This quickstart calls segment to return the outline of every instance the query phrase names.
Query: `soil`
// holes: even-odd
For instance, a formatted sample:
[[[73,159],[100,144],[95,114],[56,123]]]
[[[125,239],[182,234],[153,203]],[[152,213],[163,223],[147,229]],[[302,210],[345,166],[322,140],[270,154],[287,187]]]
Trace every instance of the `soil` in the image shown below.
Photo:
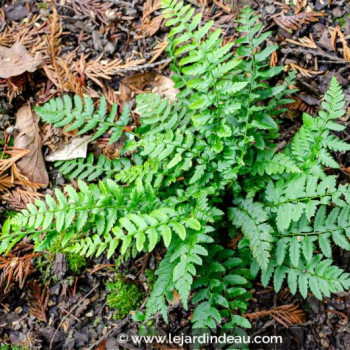
[[[131,344],[122,345],[117,338],[119,333],[137,333],[138,325],[130,316],[116,321],[106,302],[108,292],[105,287],[106,281],[112,281],[115,274],[114,261],[104,257],[89,260],[87,265],[78,273],[73,273],[68,269],[65,257],[59,254],[51,258],[52,262],[47,271],[35,262],[29,280],[42,280],[46,275],[49,297],[46,312],[46,321],[41,321],[30,313],[28,294],[30,290],[28,284],[10,286],[10,292],[6,294],[3,283],[0,298],[0,343],[26,347],[30,349],[135,349]],[[315,113],[331,79],[334,75],[343,86],[348,105],[350,101],[350,64],[344,57],[344,51],[339,41],[334,50],[329,29],[338,25],[345,38],[350,39],[350,3],[343,0],[274,1],[268,0],[255,1],[251,0],[191,0],[190,3],[203,13],[205,19],[215,19],[215,25],[223,30],[228,41],[235,37],[237,11],[247,5],[257,10],[265,29],[271,30],[270,44],[277,43],[279,47],[275,64],[286,66],[286,73],[297,66],[296,86],[299,90],[295,96],[297,103],[284,115],[278,147],[283,147],[298,129],[302,112]],[[102,86],[87,76],[84,85],[98,93],[108,92],[111,100],[118,99],[126,93],[129,98],[133,99],[135,91],[145,89],[147,84],[131,88],[125,84],[125,77],[152,72],[170,77],[166,51],[162,53],[152,61],[155,46],[164,41],[168,30],[163,23],[153,33],[150,22],[160,15],[159,8],[148,16],[148,22],[144,22],[144,0],[121,1],[68,1],[60,0],[56,5],[62,32],[59,52],[60,58],[75,50],[75,57],[86,60],[93,59],[110,60],[118,58],[124,63],[131,60],[144,60],[139,65],[122,68],[108,79],[101,78]],[[257,281],[253,288],[253,300],[248,314],[292,303],[306,314],[302,324],[286,325],[269,316],[259,318],[252,321],[253,327],[247,334],[254,335],[282,335],[284,340],[283,349],[350,349],[350,293],[342,293],[325,299],[322,303],[310,295],[307,300],[293,296],[285,289],[276,295],[271,288],[263,288]],[[0,148],[4,139],[4,132],[15,125],[15,114],[20,106],[30,100],[34,103],[42,103],[60,92],[60,88],[49,80],[45,71],[41,69],[34,73],[30,73],[22,80],[14,78],[11,82],[0,80]],[[2,1],[0,9],[0,45],[5,44],[1,35],[10,25],[19,25],[27,18],[40,15],[39,27],[51,13],[51,3],[31,1]],[[178,334],[189,333],[191,310],[184,311],[180,304],[170,307],[169,324],[165,324],[160,317],[154,320],[158,332]],[[130,260],[120,266],[118,271],[127,271],[129,278],[140,285],[142,290],[147,294],[147,280],[144,269],[154,270],[157,257],[163,252],[157,252],[153,257],[142,256],[136,261]],[[275,20],[283,10],[287,16],[295,13],[295,4],[303,5],[299,12],[312,11],[324,13],[317,21],[302,25],[291,33],[277,25]],[[338,161],[342,168],[342,181],[349,182],[348,167],[350,163],[349,154],[339,157]],[[334,253],[339,266],[349,270],[350,254],[341,251]],[[64,184],[65,179],[49,165],[48,170],[52,186]],[[56,145],[61,135],[54,129],[44,148],[44,153]],[[0,227],[9,210],[14,208],[4,200],[0,204]],[[294,42],[306,37],[315,41],[316,47],[311,44],[302,47]],[[341,136],[348,141],[350,136],[346,132]],[[101,153],[101,146],[94,150]],[[119,91],[119,95],[115,95],[112,91]]]

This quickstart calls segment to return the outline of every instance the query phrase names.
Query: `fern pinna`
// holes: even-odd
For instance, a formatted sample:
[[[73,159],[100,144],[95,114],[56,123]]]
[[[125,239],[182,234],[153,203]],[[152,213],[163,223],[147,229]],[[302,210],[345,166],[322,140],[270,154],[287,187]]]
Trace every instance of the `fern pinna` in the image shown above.
[[[80,177],[77,188],[67,184],[63,191],[56,189],[55,196],[47,195],[45,201],[37,201],[5,224],[2,236],[1,252],[7,251],[24,237],[33,239],[37,250],[56,249],[88,256],[100,255],[128,257],[143,252],[152,252],[159,245],[165,246],[166,252],[156,271],[157,280],[146,306],[146,318],[159,312],[167,320],[167,303],[176,291],[180,295],[184,308],[194,308],[193,327],[215,329],[221,322],[228,328],[249,326],[249,322],[240,315],[247,310],[251,281],[259,272],[264,286],[272,281],[276,290],[286,281],[292,293],[300,292],[304,298],[310,290],[318,299],[349,288],[350,276],[332,263],[332,244],[349,250],[349,186],[340,184],[335,175],[327,175],[322,166],[338,168],[332,153],[348,151],[350,147],[334,134],[345,129],[338,120],[344,113],[344,97],[339,83],[333,78],[317,118],[304,114],[302,126],[290,144],[281,152],[277,153],[275,140],[279,130],[278,116],[289,102],[293,75],[287,77],[284,84],[271,86],[267,82],[282,71],[282,67],[268,67],[269,56],[278,47],[265,45],[269,32],[259,35],[262,25],[252,10],[244,10],[239,21],[240,39],[224,45],[221,31],[213,28],[213,22],[202,23],[201,14],[189,6],[175,0],[162,0],[163,14],[172,28],[169,34],[169,53],[172,58],[173,78],[179,91],[176,101],[170,101],[155,94],[142,94],[136,97],[136,111],[140,116],[141,126],[136,137],[127,139],[121,152],[123,157],[131,153],[132,161],[121,159],[116,164],[100,157],[95,166],[94,158],[57,164],[66,176]],[[118,140],[128,122],[128,110],[116,122],[116,106],[106,118],[106,104],[103,97],[96,112],[90,98],[85,98],[84,104],[76,96],[74,106],[68,96],[53,101],[36,111],[43,120],[59,127],[69,125],[69,129],[78,129],[80,133],[91,132],[96,138],[107,132],[111,133],[110,143]],[[242,233],[243,237],[235,251],[227,249],[227,242]],[[104,179],[98,183],[87,184],[81,180],[93,181],[99,177]]]

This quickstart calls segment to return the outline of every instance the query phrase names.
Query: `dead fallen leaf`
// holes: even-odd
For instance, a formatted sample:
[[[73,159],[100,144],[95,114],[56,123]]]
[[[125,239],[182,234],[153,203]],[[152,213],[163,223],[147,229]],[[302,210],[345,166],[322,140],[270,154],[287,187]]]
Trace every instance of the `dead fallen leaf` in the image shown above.
[[[174,100],[178,92],[178,90],[174,87],[174,83],[171,79],[159,74],[155,72],[148,72],[146,73],[139,73],[129,77],[123,79],[120,84],[119,92],[122,100],[127,101],[131,99],[133,95],[133,93],[137,94],[145,92],[151,88],[153,92],[160,94],[166,98],[169,98],[170,100]]]
[[[49,184],[49,180],[45,165],[44,159],[42,153],[42,142],[40,137],[38,124],[39,120],[38,116],[34,113],[29,105],[25,105],[19,109],[16,116],[16,123],[15,127],[19,130],[19,134],[15,137],[14,144],[14,148],[21,148],[31,151],[17,162],[17,166],[23,175],[33,182],[42,184],[46,186]]]
[[[15,43],[11,48],[0,46],[0,78],[4,78],[6,79],[12,77],[17,76],[25,72],[34,72],[43,61],[38,54],[34,57],[31,56],[26,49],[23,44],[19,43]]]
[[[178,94],[179,90],[174,87],[175,83],[169,78],[165,76],[161,75],[157,75],[154,81],[149,84],[153,88],[153,92],[160,94],[166,98],[167,98],[172,101],[175,100],[177,94]]]
[[[87,154],[87,150],[88,144],[91,138],[90,136],[86,136],[82,137],[75,137],[71,138],[70,142],[60,145],[57,150],[51,153],[45,157],[45,160],[50,162],[68,160],[79,158],[86,158]]]

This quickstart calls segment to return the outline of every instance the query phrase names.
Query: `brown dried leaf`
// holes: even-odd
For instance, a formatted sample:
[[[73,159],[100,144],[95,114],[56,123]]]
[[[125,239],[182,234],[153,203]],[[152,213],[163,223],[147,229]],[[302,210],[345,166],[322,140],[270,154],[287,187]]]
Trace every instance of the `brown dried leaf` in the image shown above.
[[[270,67],[275,67],[277,65],[278,59],[277,51],[275,51],[271,54],[270,61]]]
[[[304,310],[299,309],[297,305],[290,304],[284,305],[273,308],[268,310],[264,310],[248,314],[243,316],[251,320],[258,319],[262,317],[270,316],[278,322],[287,328],[290,325],[300,324],[305,322],[305,314]]]
[[[6,191],[14,185],[12,180],[11,177],[5,174],[0,176],[0,192],[4,192]]]
[[[30,151],[26,149],[22,149],[12,148],[4,151],[3,151],[2,155],[8,155],[12,156],[10,158],[6,158],[0,159],[0,175],[10,168],[20,159],[29,153]]]
[[[232,9],[226,4],[222,1],[218,0],[213,0],[213,2],[225,12],[228,13],[232,13]]]
[[[152,59],[148,62],[151,63],[155,62],[158,57],[162,54],[168,45],[169,43],[167,39],[167,37],[165,40],[158,43],[154,48],[151,53]]]
[[[29,294],[27,298],[30,311],[31,315],[32,315],[39,320],[47,323],[47,319],[46,312],[49,300],[50,294],[48,286],[46,285],[42,288],[40,282],[36,281],[27,282],[30,289]]]
[[[153,92],[158,93],[171,100],[174,100],[178,92],[178,90],[174,88],[174,83],[171,79],[151,71],[152,72],[139,73],[124,79],[121,82],[119,91],[123,101],[128,101],[132,97],[133,93],[141,93],[150,88]]]
[[[77,16],[84,16],[90,17],[93,22],[97,24],[96,18],[98,18],[101,22],[106,23],[108,22],[107,14],[107,10],[114,4],[110,1],[106,2],[102,2],[99,0],[72,0],[73,9]]]
[[[302,12],[295,15],[287,16],[282,16],[274,17],[273,19],[276,24],[280,27],[288,32],[292,32],[294,30],[300,29],[304,24],[308,24],[311,22],[316,22],[320,19],[318,18],[324,16],[324,13],[318,12]]]
[[[176,96],[179,92],[179,90],[174,87],[175,85],[174,81],[171,79],[162,75],[157,75],[154,81],[149,84],[153,88],[153,92],[160,94],[171,101],[175,100]]]
[[[152,37],[159,29],[163,21],[163,17],[164,16],[160,15],[151,20],[141,24],[141,25],[137,27],[137,30],[141,32],[141,34],[135,36],[135,40],[141,39],[147,37]]]
[[[23,44],[19,43],[15,43],[11,48],[0,46],[0,78],[4,78],[6,79],[12,77],[17,76],[25,72],[34,72],[43,61],[38,54],[34,57],[31,56],[26,49]]]
[[[313,75],[317,75],[324,74],[324,72],[322,71],[315,71],[311,70],[301,67],[294,63],[291,63],[289,64],[290,68],[297,70],[302,76],[303,76],[311,78]]]
[[[331,35],[331,42],[333,50],[336,51],[336,40],[338,36],[339,38],[339,39],[342,44],[343,50],[343,54],[344,60],[349,61],[350,63],[350,49],[343,34],[339,25],[337,25],[335,29],[333,31]]]
[[[25,209],[27,204],[29,203],[33,203],[37,199],[41,199],[45,196],[44,195],[38,192],[34,192],[30,190],[24,190],[18,187],[9,192],[5,193],[2,197],[8,204],[12,209],[16,210],[20,210]]]
[[[159,0],[146,0],[143,6],[143,14],[142,21],[143,21],[154,12],[159,9],[161,8],[161,1]]]
[[[32,259],[39,256],[42,253],[32,253],[21,256],[22,254],[27,252],[29,246],[33,249],[33,246],[29,245],[25,244],[19,244],[5,256],[0,257],[0,270],[2,271],[1,278],[4,281],[6,281],[6,285],[5,290],[10,286],[12,282],[18,282],[21,289],[22,289],[26,280],[31,273],[35,270],[32,265]]]
[[[295,45],[301,46],[309,48],[317,49],[318,47],[313,38],[312,34],[311,33],[309,37],[303,36],[305,37],[298,38],[298,40],[294,40],[287,38],[286,41],[291,43]]]
[[[15,138],[14,143],[14,147],[27,149],[31,151],[17,162],[17,166],[23,175],[33,182],[42,184],[46,187],[49,183],[49,180],[45,165],[44,159],[42,153],[42,144],[39,132],[38,124],[39,120],[38,116],[34,113],[29,105],[20,108],[16,116],[16,127],[19,131],[19,133]]]

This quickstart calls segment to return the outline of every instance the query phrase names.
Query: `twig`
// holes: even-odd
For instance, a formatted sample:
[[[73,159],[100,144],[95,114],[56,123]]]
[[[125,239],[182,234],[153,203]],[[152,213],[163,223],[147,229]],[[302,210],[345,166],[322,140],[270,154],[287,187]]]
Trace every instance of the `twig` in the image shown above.
[[[51,350],[52,348],[53,342],[55,338],[57,333],[62,325],[65,321],[72,313],[83,301],[87,299],[87,298],[99,285],[99,283],[98,283],[75,305],[74,306],[63,318],[59,325],[58,326],[50,342],[50,346],[49,349]]]
[[[342,63],[346,64],[350,63],[346,61],[345,60],[335,56],[328,54],[324,51],[320,49],[317,50],[313,49],[309,49],[297,48],[288,48],[284,49],[281,49],[281,52],[285,54],[291,53],[296,54],[306,54],[310,53],[316,56],[320,56],[321,57],[330,59],[332,61],[337,61],[337,63]]]
[[[141,70],[153,68],[159,65],[166,64],[170,63],[172,61],[172,57],[165,59],[152,63],[148,63],[141,65],[131,67],[127,67],[118,69],[115,70],[118,72],[136,71]]]

